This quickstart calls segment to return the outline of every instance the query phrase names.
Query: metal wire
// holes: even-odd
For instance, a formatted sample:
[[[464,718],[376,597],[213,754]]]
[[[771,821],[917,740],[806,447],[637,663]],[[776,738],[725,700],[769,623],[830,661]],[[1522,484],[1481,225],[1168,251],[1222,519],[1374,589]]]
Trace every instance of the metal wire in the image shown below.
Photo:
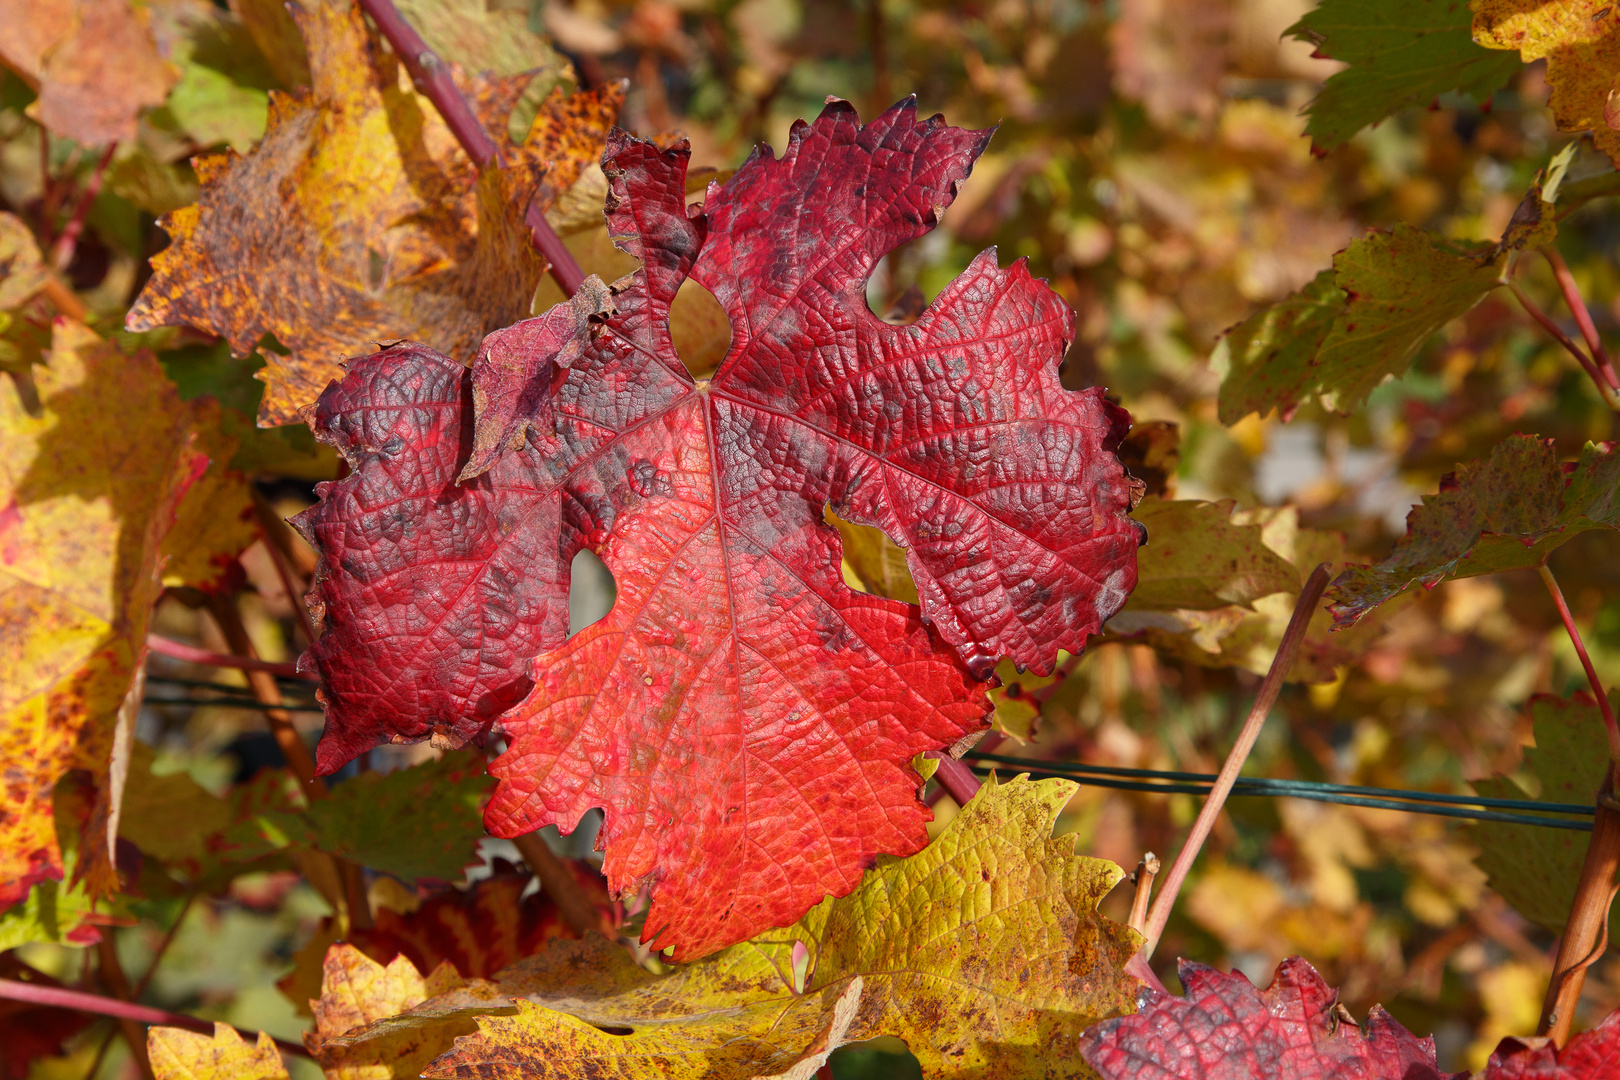
[[[1578,815],[1580,818],[1591,819],[1595,808],[1575,804],[1500,799],[1354,785],[1239,777],[1231,793],[1233,796],[1291,797],[1370,808],[1392,809],[1411,813],[1590,832],[1591,820],[1571,820],[1553,815]],[[1005,765],[1041,778],[1065,778],[1105,789],[1202,795],[1209,793],[1215,774],[1120,768],[969,752],[966,756],[976,761]],[[974,765],[976,772],[987,773],[993,770],[989,765]],[[1504,810],[1530,811],[1530,813],[1504,813]]]

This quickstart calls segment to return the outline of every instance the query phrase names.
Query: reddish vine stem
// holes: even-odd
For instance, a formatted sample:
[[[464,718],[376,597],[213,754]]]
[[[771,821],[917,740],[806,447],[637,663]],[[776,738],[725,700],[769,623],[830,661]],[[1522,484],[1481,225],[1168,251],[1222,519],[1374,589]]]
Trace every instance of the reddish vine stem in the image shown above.
[[[202,1020],[191,1016],[91,993],[60,987],[37,985],[17,980],[0,978],[0,998],[42,1006],[63,1008],[148,1024],[173,1026],[206,1033],[214,1031],[214,1022]],[[301,1045],[275,1038],[275,1045],[285,1053],[310,1058],[311,1054]],[[241,1031],[251,1039],[255,1033]]]
[[[1594,383],[1605,401],[1614,407],[1606,381],[1596,365],[1554,321],[1534,303],[1514,281],[1510,280],[1506,284],[1525,312],[1574,357]]]
[[[54,244],[50,261],[54,270],[59,273],[65,270],[72,260],[78,240],[83,231],[88,214],[103,185],[106,170],[110,164],[117,146],[117,142],[110,144],[97,163],[85,186],[73,215]]]
[[[297,618],[297,623],[308,645],[314,645],[318,636],[305,600],[306,587],[288,549],[288,537],[283,533],[284,524],[256,489],[251,501],[264,533],[264,542],[274,568]]]
[[[1620,379],[1617,375],[1571,272],[1562,257],[1553,246],[1549,245],[1541,249],[1552,270],[1563,294],[1565,301],[1581,332],[1596,365],[1603,373],[1611,389],[1620,390]]]
[[[432,50],[390,0],[358,0],[362,9],[368,14],[404,64],[418,90],[431,101],[465,152],[481,168],[491,163],[503,167],[506,161],[498,143],[490,136],[451,77],[449,66]],[[531,201],[524,218],[531,232],[531,242],[548,263],[552,277],[567,297],[572,297],[586,277],[575,258],[552,229],[537,204]]]
[[[961,807],[965,807],[981,786],[981,782],[968,766],[943,751],[929,751],[924,755],[939,762],[934,778],[943,790]]]
[[[1569,608],[1555,578],[1547,564],[1541,564],[1538,571],[1554,603],[1573,646],[1582,664],[1605,724],[1610,750],[1611,759],[1620,763],[1620,729],[1607,694],[1591,660]]]
[[[316,676],[298,672],[294,664],[263,661],[253,657],[216,653],[154,634],[149,634],[147,640],[148,650],[174,659],[216,667],[251,672],[265,672],[275,676],[314,682],[319,681]]]
[[[1167,924],[1171,910],[1194,861],[1208,837],[1281,689],[1284,680],[1290,671],[1329,578],[1328,564],[1318,565],[1303,586],[1273,661],[1235,743],[1212,786],[1211,792],[1153,902],[1142,931],[1146,940],[1141,951],[1144,959],[1150,959]]]

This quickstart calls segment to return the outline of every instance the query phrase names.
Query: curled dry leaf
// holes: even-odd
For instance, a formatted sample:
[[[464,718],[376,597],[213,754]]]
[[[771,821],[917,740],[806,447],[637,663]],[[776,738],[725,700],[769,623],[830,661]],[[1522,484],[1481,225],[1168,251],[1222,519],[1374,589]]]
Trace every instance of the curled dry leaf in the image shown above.
[[[1260,992],[1240,973],[1224,974],[1201,964],[1181,961],[1178,973],[1187,995],[1183,999],[1150,989],[1142,990],[1136,1015],[1105,1021],[1086,1033],[1081,1054],[1107,1080],[1252,1080],[1259,1077],[1283,1077],[1294,1080],[1464,1080],[1466,1075],[1439,1071],[1433,1038],[1418,1039],[1375,1004],[1364,1026],[1358,1025],[1314,968],[1298,956],[1280,963],[1271,986]]]
[[[597,156],[624,94],[617,85],[564,98],[559,90],[543,103],[522,146],[505,138],[506,119],[532,76],[478,77],[464,82],[486,128],[505,148],[509,165],[477,172],[428,100],[400,88],[398,61],[369,34],[358,6],[321,2],[293,12],[309,46],[313,87],[296,95],[273,92],[266,136],[247,156],[225,152],[196,159],[202,199],[161,219],[174,242],[151,261],[155,272],[128,315],[130,330],[188,323],[223,335],[238,355],[250,353],[268,333],[287,351],[268,351],[259,421],[267,425],[293,422],[341,370],[339,361],[374,342],[414,337],[469,361],[484,334],[525,317],[546,263],[533,251],[524,217],[532,198],[543,208]]]
[[[571,304],[487,337],[471,376],[452,360],[410,343],[360,359],[315,408],[315,427],[354,467],[298,523],[324,559],[315,594],[326,628],[310,655],[322,674],[329,714],[318,763],[327,772],[384,738],[466,741],[499,717],[509,740],[486,821],[496,835],[519,835],[552,822],[571,830],[589,807],[606,807],[604,871],[617,894],[655,882],[646,935],[687,959],[793,920],[827,894],[848,891],[877,854],[915,852],[926,840],[910,759],[979,731],[988,706],[982,682],[1000,655],[1046,673],[1061,648],[1077,652],[1134,586],[1137,526],[1126,517],[1130,489],[1114,450],[1129,420],[1097,391],[1066,392],[1056,378],[1073,314],[1019,262],[1005,270],[984,254],[910,326],[888,326],[866,310],[863,283],[883,253],[931,229],[988,136],[918,119],[909,100],[863,128],[843,101],[795,128],[783,159],[758,154],[698,212],[685,209],[686,152],[615,135],[608,157],[610,227],[619,246],[646,266],[610,289],[588,284]],[[906,547],[923,609],[852,592],[840,579],[838,535],[822,518],[826,506],[847,520],[879,528]],[[732,323],[732,351],[712,380],[694,381],[669,343],[669,303],[688,274],[718,298]],[[587,545],[614,571],[619,597],[609,617],[567,641],[567,583],[573,555]]]

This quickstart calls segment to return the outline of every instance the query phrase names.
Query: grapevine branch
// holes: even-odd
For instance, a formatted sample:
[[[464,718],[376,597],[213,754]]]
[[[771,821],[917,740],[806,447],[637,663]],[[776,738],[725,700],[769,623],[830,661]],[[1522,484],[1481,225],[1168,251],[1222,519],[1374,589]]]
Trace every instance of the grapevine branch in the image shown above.
[[[1526,313],[1574,357],[1596,386],[1605,402],[1614,408],[1615,404],[1606,380],[1596,365],[1576,343],[1543,311],[1527,296],[1519,285],[1510,279],[1506,284]]]
[[[1151,958],[1166,925],[1182,884],[1211,830],[1280,692],[1282,684],[1293,664],[1329,578],[1328,565],[1324,563],[1317,566],[1302,588],[1270,669],[1260,687],[1253,705],[1203,807],[1153,903],[1142,931],[1146,940],[1141,951],[1144,958]]]
[[[63,1008],[153,1025],[166,1025],[207,1033],[214,1031],[214,1023],[186,1015],[105,996],[67,988],[31,984],[20,980],[0,978],[0,998],[41,1006]],[[312,1056],[303,1046],[276,1038],[274,1043],[282,1052],[306,1058]],[[242,1032],[252,1038],[254,1033]]]
[[[103,185],[106,170],[110,164],[118,143],[110,144],[99,160],[86,183],[72,217],[62,231],[52,249],[50,263],[55,272],[61,273],[71,264],[76,250],[76,244],[83,231],[89,212]]]
[[[1565,933],[1561,938],[1542,1013],[1540,1030],[1561,1047],[1567,1039],[1589,965],[1606,949],[1608,938],[1608,916],[1615,892],[1614,879],[1620,864],[1620,802],[1615,799],[1620,787],[1620,731],[1609,698],[1589,656],[1570,609],[1550,568],[1543,563],[1538,569],[1586,673],[1605,724],[1610,750],[1609,768],[1597,797],[1593,833],[1589,841]]]
[[[480,168],[492,163],[504,167],[505,159],[497,142],[486,132],[464,95],[455,85],[448,65],[435,53],[390,0],[358,0],[362,9],[370,16],[410,74],[417,89],[432,102],[463,149]],[[536,202],[531,201],[525,216],[533,245],[549,264],[550,273],[566,296],[573,297],[585,276],[576,259],[553,230]]]

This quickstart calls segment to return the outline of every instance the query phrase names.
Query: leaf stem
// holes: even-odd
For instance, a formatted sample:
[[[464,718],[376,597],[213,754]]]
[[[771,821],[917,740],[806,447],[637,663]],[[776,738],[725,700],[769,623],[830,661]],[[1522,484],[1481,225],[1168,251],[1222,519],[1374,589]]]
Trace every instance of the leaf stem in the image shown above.
[[[265,672],[274,676],[318,683],[318,676],[299,672],[294,664],[262,661],[256,658],[217,653],[206,650],[154,634],[148,634],[147,646],[152,652],[178,660],[221,668],[240,670],[247,672]]]
[[[924,756],[937,760],[939,764],[933,777],[942,789],[961,807],[965,807],[981,786],[981,782],[968,766],[943,751],[927,751]]]
[[[1574,357],[1594,383],[1604,401],[1612,409],[1620,410],[1604,377],[1595,364],[1554,321],[1529,298],[1518,284],[1510,279],[1505,283],[1527,314]]]
[[[1168,921],[1171,910],[1194,861],[1208,837],[1281,689],[1284,680],[1292,667],[1329,578],[1327,563],[1318,565],[1302,587],[1292,615],[1271,665],[1235,743],[1214,782],[1208,797],[1152,904],[1142,933],[1146,939],[1141,952],[1146,960],[1151,958]]]
[[[1607,694],[1591,660],[1575,622],[1559,586],[1549,567],[1544,563],[1538,567],[1538,571],[1557,609],[1567,633],[1582,664],[1604,721],[1608,737],[1611,760],[1620,761],[1620,729]]]
[[[318,637],[305,598],[307,586],[293,560],[285,524],[255,488],[252,492],[252,504],[264,535],[264,542],[274,568],[297,618],[297,625],[302,632],[307,645],[314,645]]]
[[[38,985],[0,977],[0,998],[43,1006],[64,1008],[148,1024],[168,1025],[211,1034],[215,1024],[191,1016],[69,988]],[[312,1056],[303,1046],[276,1038],[275,1043],[283,1052],[307,1058]],[[254,1033],[242,1031],[252,1039]]]
[[[1541,249],[1551,268],[1563,294],[1565,301],[1581,332],[1593,360],[1604,375],[1611,389],[1620,390],[1620,379],[1617,375],[1571,272],[1560,254],[1553,245],[1547,245]]]
[[[432,102],[463,149],[481,169],[491,163],[504,168],[505,158],[498,143],[490,136],[451,77],[449,66],[432,50],[390,0],[359,0],[360,7],[370,16],[406,68],[418,90]],[[554,231],[535,201],[531,201],[524,216],[531,233],[531,242],[548,263],[551,274],[567,298],[573,296],[586,276],[575,258]]]
[[[77,241],[83,231],[87,216],[103,185],[106,169],[110,164],[118,144],[114,142],[109,145],[99,160],[86,183],[73,215],[53,245],[50,263],[55,272],[62,273],[72,261],[76,248]]]

